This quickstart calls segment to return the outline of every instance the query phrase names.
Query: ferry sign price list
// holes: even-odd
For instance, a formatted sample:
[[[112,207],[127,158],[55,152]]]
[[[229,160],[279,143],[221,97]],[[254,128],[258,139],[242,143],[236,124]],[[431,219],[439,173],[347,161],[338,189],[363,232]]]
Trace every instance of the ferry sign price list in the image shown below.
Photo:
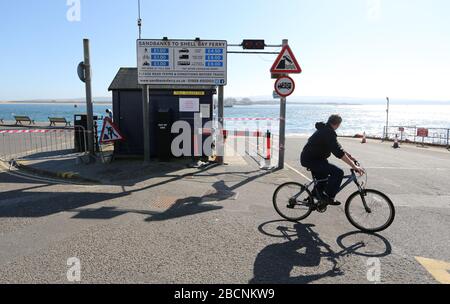
[[[137,50],[138,80],[139,84],[150,84],[154,85],[163,84],[168,85],[172,84],[201,85],[226,85],[227,81],[227,42],[222,40],[213,41],[209,40],[193,41],[195,40],[137,40]]]
[[[215,48],[209,48],[205,49],[205,66],[208,67],[223,67],[223,62],[224,58],[223,53],[223,49]]]
[[[170,60],[169,53],[169,49],[167,48],[151,48],[151,66],[154,67],[169,67]]]

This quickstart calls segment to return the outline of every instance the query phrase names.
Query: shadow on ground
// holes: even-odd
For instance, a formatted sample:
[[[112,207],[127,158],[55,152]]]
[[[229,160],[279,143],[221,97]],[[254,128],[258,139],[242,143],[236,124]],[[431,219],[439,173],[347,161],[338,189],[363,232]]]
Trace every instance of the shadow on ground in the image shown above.
[[[319,234],[314,231],[314,225],[298,223],[293,224],[289,222],[279,221],[273,221],[262,224],[259,228],[259,231],[267,236],[282,238],[288,240],[285,242],[271,244],[264,248],[257,256],[254,263],[254,278],[248,283],[255,284],[304,284],[311,283],[326,278],[332,278],[346,275],[341,268],[341,258],[351,255],[378,257],[388,256],[392,251],[390,243],[383,237],[376,234],[370,235],[364,234],[358,231],[347,233],[338,237],[337,242],[342,250],[338,251],[334,251],[331,246],[322,240]],[[294,267],[300,267],[301,272],[306,275],[290,276]],[[273,226],[272,232],[265,231],[264,226]],[[333,267],[327,267],[328,263],[321,266],[324,261],[329,261]],[[324,271],[314,271],[321,268],[325,268]],[[371,247],[376,244],[376,251]]]
[[[25,179],[6,173],[0,173],[0,183],[18,183],[23,184],[20,188],[2,192],[0,198],[0,218],[13,217],[33,218],[47,216],[61,212],[71,212],[75,214],[72,218],[81,219],[111,219],[124,214],[129,213],[148,215],[146,222],[163,221],[218,210],[224,207],[212,204],[231,199],[237,194],[236,190],[246,184],[271,173],[255,171],[247,172],[206,173],[213,167],[206,167],[195,172],[181,175],[169,176],[159,182],[143,187],[127,191],[124,187],[122,192],[118,193],[92,192],[74,192],[64,191],[60,192],[44,191],[35,192],[29,190],[42,189],[53,185],[44,182],[40,184],[33,180]],[[126,197],[138,192],[148,191],[154,188],[181,180],[188,177],[202,174],[208,174],[208,176],[231,175],[239,174],[239,182],[230,187],[222,180],[205,184],[205,189],[212,189],[203,195],[186,197],[178,199],[165,209],[157,210],[151,206],[147,209],[139,210],[126,208],[126,203],[119,206],[103,206],[96,208],[89,208],[89,206],[102,202]]]

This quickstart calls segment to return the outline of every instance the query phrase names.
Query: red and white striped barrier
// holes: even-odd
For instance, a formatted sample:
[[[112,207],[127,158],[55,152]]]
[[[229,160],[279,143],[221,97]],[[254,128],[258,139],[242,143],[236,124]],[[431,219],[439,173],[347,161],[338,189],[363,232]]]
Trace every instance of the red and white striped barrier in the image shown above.
[[[224,138],[225,137],[226,138],[230,136],[239,137],[263,137],[266,133],[267,132],[257,131],[245,131],[231,130],[233,131],[226,130],[222,130]],[[213,134],[213,130],[211,129],[204,128],[199,131],[203,135],[209,135]]]
[[[225,121],[279,121],[279,118],[224,118]]]
[[[266,160],[271,160],[271,135],[270,131],[267,131],[266,138]]]
[[[249,130],[243,131],[233,130],[231,131],[227,130],[223,130],[223,134],[225,141],[229,137],[245,137],[247,141],[251,137],[257,138],[256,146],[257,154],[266,162],[266,166],[270,168],[270,163],[272,156],[272,135],[270,131],[262,132],[264,131],[247,131]],[[262,137],[262,141],[260,140]]]
[[[74,130],[70,129],[31,129],[21,130],[17,129],[19,130],[0,130],[0,134],[24,134],[43,133],[56,133],[67,132],[71,132]]]
[[[265,133],[266,132],[258,131],[241,131],[233,130],[231,131],[227,130],[223,130],[223,134],[225,138],[230,137],[228,136],[241,137],[262,137]]]

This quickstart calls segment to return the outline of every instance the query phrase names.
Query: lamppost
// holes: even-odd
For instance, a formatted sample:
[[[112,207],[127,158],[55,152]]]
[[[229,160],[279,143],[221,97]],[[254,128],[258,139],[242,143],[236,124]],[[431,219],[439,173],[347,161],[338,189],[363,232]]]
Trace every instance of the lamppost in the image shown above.
[[[389,133],[388,135],[389,128],[388,130],[389,126],[389,111],[390,101],[389,97],[386,97],[387,102],[386,115],[386,119],[385,134],[384,139],[387,140],[389,139]]]

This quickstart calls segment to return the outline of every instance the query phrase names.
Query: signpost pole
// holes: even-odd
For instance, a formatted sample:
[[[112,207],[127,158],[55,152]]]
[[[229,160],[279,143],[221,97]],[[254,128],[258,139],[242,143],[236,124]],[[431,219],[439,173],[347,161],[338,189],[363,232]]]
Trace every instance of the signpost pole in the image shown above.
[[[280,116],[279,137],[279,157],[278,168],[279,170],[284,169],[285,149],[285,137],[286,115],[286,108],[287,98],[285,97],[281,97],[280,102]],[[284,39],[282,42],[283,47],[287,45],[288,45],[288,40]]]
[[[143,137],[144,151],[144,162],[149,164],[150,160],[150,122],[149,101],[149,86],[147,85],[142,85],[142,89],[143,111],[143,133],[144,139]]]
[[[450,149],[450,129],[447,129],[447,149]]]
[[[224,113],[224,86],[219,86],[218,89],[218,112],[219,134],[218,139],[217,160],[216,158],[217,163],[222,164],[224,163],[224,137],[223,133]]]
[[[385,136],[385,140],[389,140],[389,111],[390,101],[389,97],[386,97],[387,102],[387,106],[386,113],[387,113],[386,120],[386,127]]]
[[[94,138],[93,127],[93,109],[92,96],[91,73],[90,54],[90,50],[89,39],[83,39],[84,55],[85,79],[86,96],[87,118],[87,137],[88,145],[87,143],[88,150],[92,158],[95,156]]]

